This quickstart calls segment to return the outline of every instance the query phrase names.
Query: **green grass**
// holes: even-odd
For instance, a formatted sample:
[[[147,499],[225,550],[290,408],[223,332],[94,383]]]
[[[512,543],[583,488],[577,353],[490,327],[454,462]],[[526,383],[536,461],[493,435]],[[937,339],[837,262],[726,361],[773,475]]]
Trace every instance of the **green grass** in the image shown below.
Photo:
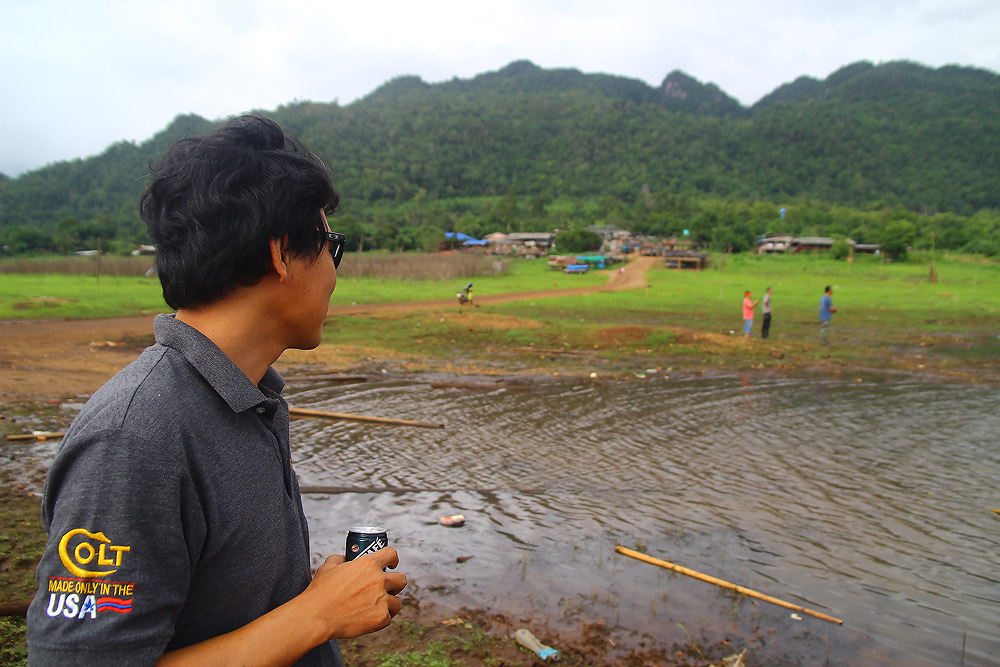
[[[875,257],[858,257],[852,264],[820,256],[735,256],[714,259],[714,266],[703,272],[666,270],[659,261],[648,275],[649,288],[486,305],[474,310],[443,309],[441,311],[351,318],[332,318],[327,325],[327,342],[382,347],[411,358],[480,359],[484,366],[500,365],[512,370],[537,368],[542,361],[549,368],[590,372],[596,363],[636,372],[649,367],[722,365],[731,368],[809,365],[817,362],[842,366],[888,367],[905,364],[911,370],[933,362],[939,368],[975,373],[977,365],[992,364],[1000,357],[1000,265],[967,257],[939,257],[935,265],[937,282],[930,282],[930,264],[917,259],[883,266]],[[758,337],[744,345],[741,336],[743,290],[751,289],[758,300],[768,285],[773,288],[772,338],[762,342]],[[818,346],[818,303],[826,285],[834,286],[833,348]],[[533,284],[529,280],[519,284],[519,291],[537,288],[546,275],[535,270]],[[678,330],[725,335],[712,340],[677,334]],[[518,277],[532,278],[530,262],[518,265]],[[502,327],[482,319],[497,316],[508,318]],[[755,336],[759,336],[760,305],[756,311]],[[780,346],[784,356],[773,353]]]
[[[27,665],[27,651],[25,641],[26,626],[24,618],[10,617],[0,617],[0,665],[12,667],[22,667]]]
[[[818,304],[826,284],[834,287],[833,300],[839,312],[834,315],[834,326],[851,328],[892,327],[937,330],[960,321],[960,327],[996,324],[1000,308],[1000,264],[939,259],[936,263],[937,283],[930,283],[929,264],[914,262],[883,265],[872,256],[858,257],[854,263],[832,261],[820,256],[766,256],[741,255],[728,258],[725,269],[715,268],[696,274],[691,272],[657,271],[650,274],[651,291],[657,295],[666,311],[681,319],[689,319],[690,313],[696,313],[706,329],[738,329],[742,323],[741,304],[744,289],[753,290],[753,300],[761,299],[767,286],[773,287],[773,331],[782,325],[797,333],[803,325],[812,328],[818,320]],[[760,319],[762,309],[758,306],[755,312]]]
[[[431,642],[424,650],[392,654],[380,654],[376,659],[378,667],[452,667],[453,663],[445,646],[439,642]]]
[[[573,352],[640,368],[670,364],[679,357],[691,364],[754,366],[787,364],[771,350],[776,345],[793,346],[799,364],[830,358],[831,363],[888,366],[904,350],[915,368],[923,357],[938,359],[947,369],[960,368],[975,375],[976,366],[995,366],[1000,350],[1000,264],[973,257],[939,255],[935,264],[937,282],[931,282],[928,257],[914,256],[910,261],[884,264],[872,256],[860,256],[853,262],[835,261],[821,255],[766,256],[747,255],[714,256],[708,270],[667,270],[660,261],[648,274],[648,288],[552,298],[533,297],[524,301],[462,309],[451,301],[467,280],[345,278],[340,281],[331,303],[340,304],[443,300],[449,304],[435,311],[333,317],[326,323],[325,339],[328,343],[380,348],[414,359],[479,358],[492,367],[525,367],[528,347]],[[100,284],[88,276],[0,275],[0,318],[104,317],[166,311],[155,279],[102,277]],[[607,271],[570,276],[548,269],[543,259],[513,261],[507,275],[472,278],[475,296],[605,284]],[[742,291],[751,289],[759,300],[767,286],[773,287],[772,339],[734,347],[742,326]],[[834,286],[834,345],[829,351],[818,346],[818,302],[826,285]],[[730,341],[677,334],[681,330],[734,336]],[[582,358],[549,357],[548,362],[580,367]],[[442,261],[437,256],[425,256],[428,266]],[[507,318],[502,326],[482,316]]]
[[[0,319],[67,319],[116,317],[171,311],[162,298],[161,288],[158,279],[130,276],[101,276],[99,280],[95,276],[48,273],[0,273]],[[582,275],[568,275],[548,269],[544,259],[514,261],[508,275],[439,281],[418,279],[406,280],[388,280],[373,278],[341,278],[330,302],[334,305],[341,305],[452,299],[470,281],[474,283],[473,295],[478,295],[599,285],[607,281],[606,272],[594,272]]]
[[[140,277],[103,276],[98,280],[93,276],[58,274],[1,274],[0,279],[0,319],[99,318],[126,316],[170,311],[163,300],[159,280]]]
[[[560,289],[572,287],[588,287],[604,284],[607,280],[607,272],[590,272],[580,275],[569,275],[548,268],[545,259],[513,260],[508,275],[470,278],[450,281],[414,280],[385,280],[366,278],[357,279],[345,278],[339,280],[331,301],[332,305],[345,305],[454,299],[457,293],[465,287],[468,282],[473,282],[473,296],[550,289]]]

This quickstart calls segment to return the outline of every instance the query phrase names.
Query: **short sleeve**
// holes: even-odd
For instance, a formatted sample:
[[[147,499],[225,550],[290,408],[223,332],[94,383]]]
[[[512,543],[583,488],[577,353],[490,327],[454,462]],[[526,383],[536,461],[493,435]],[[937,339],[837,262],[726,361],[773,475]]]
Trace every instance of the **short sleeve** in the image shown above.
[[[94,432],[65,443],[49,474],[42,514],[50,538],[36,573],[39,588],[28,612],[28,664],[121,665],[155,664],[172,637],[174,625],[186,599],[192,571],[207,532],[199,501],[185,467],[128,430],[114,429]]]

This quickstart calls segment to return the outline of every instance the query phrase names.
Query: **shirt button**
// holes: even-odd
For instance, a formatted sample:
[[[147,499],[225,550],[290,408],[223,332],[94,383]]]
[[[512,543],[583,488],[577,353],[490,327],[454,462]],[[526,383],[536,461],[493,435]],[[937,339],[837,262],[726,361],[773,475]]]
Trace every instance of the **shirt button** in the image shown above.
[[[265,412],[265,408],[261,407],[257,407],[256,410],[257,414],[263,415]]]

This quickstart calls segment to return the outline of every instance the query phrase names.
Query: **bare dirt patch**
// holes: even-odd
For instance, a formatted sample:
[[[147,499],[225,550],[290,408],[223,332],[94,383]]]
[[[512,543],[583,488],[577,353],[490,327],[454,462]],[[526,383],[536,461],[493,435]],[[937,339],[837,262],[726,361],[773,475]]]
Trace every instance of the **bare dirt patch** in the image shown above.
[[[613,347],[625,343],[638,343],[644,341],[653,329],[649,327],[633,325],[629,326],[609,327],[600,329],[597,333],[598,344],[604,347]]]

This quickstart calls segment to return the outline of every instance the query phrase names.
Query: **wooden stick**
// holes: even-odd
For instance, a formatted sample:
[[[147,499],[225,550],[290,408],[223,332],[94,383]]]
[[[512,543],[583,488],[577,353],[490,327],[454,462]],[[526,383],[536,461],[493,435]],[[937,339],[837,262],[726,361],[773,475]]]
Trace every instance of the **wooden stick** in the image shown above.
[[[444,428],[443,424],[432,423],[420,421],[376,417],[370,416],[347,414],[290,407],[289,414],[294,417],[319,418],[397,425],[414,426],[429,428]]]
[[[394,487],[387,486],[379,487],[357,487],[304,485],[300,487],[300,494],[324,494],[329,495],[346,494],[401,493],[423,493],[427,492],[442,493],[468,492],[483,493],[513,492],[520,494],[543,494],[546,490],[538,488],[514,488],[510,489],[496,488],[436,488]]]
[[[0,616],[26,616],[28,608],[30,604],[30,600],[26,601],[6,602],[0,603]]]
[[[56,439],[64,437],[65,433],[63,432],[46,432],[38,431],[28,434],[15,434],[7,435],[6,438],[9,441],[39,440]]]
[[[797,611],[840,625],[844,621],[755,591],[672,563],[648,556],[639,552],[617,545],[614,551],[638,560],[662,567],[718,586],[736,591],[744,595],[755,598],[790,609]]]

